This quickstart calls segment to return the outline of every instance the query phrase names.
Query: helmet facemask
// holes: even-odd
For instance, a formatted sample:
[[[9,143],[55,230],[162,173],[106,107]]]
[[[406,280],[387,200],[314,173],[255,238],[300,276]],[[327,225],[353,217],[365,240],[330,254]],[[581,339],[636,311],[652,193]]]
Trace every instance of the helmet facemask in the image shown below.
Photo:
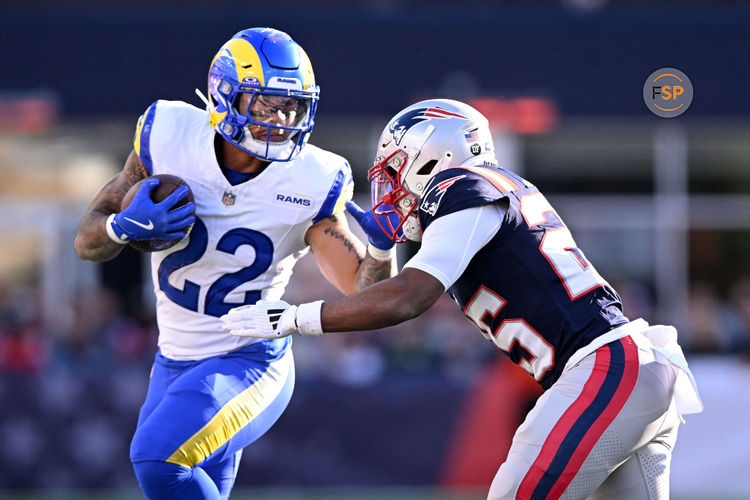
[[[273,93],[266,91],[239,92],[235,108],[238,114],[239,121],[243,121],[241,137],[238,138],[238,145],[244,149],[259,152],[260,156],[271,158],[289,159],[301,145],[307,130],[312,129],[312,116],[311,111],[316,103],[308,96],[301,96],[293,92]]]
[[[408,239],[403,232],[403,227],[418,204],[418,200],[401,184],[401,174],[409,159],[406,153],[401,150],[396,150],[387,157],[376,161],[375,165],[368,170],[368,176],[371,183],[371,192],[373,212],[376,216],[381,216],[375,218],[383,231],[395,242],[404,242]]]
[[[388,216],[376,218],[382,229],[396,242],[421,241],[421,227],[415,210],[419,205],[426,185],[430,178],[451,161],[452,152],[446,152],[441,160],[431,159],[421,163],[419,150],[406,147],[397,149],[385,158],[378,157],[375,164],[368,173],[371,184],[372,205],[374,214]],[[428,138],[432,131],[429,127],[424,136]],[[388,228],[384,227],[382,219],[387,221]]]
[[[272,161],[288,161],[297,156],[306,142],[314,123],[313,119],[317,105],[317,92],[302,91],[287,89],[275,89],[252,87],[240,84],[235,91],[229,82],[222,80],[217,84],[217,94],[225,99],[225,106],[229,111],[219,126],[218,132],[236,146],[255,156]]]

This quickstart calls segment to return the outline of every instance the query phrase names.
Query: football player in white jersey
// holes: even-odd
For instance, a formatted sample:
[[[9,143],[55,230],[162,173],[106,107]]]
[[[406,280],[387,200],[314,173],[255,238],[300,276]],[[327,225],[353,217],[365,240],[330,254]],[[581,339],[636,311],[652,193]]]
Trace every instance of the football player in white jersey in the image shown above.
[[[489,499],[584,499],[594,492],[618,466],[624,472],[616,499],[667,499],[670,460],[682,414],[700,412],[702,405],[673,327],[648,325],[643,319],[631,321],[624,316],[618,293],[600,276],[578,247],[563,220],[532,183],[498,166],[487,119],[468,104],[446,99],[435,99],[414,104],[394,116],[379,138],[375,165],[369,170],[375,213],[398,215],[398,224],[384,224],[379,231],[395,239],[421,241],[421,248],[397,276],[330,303],[315,302],[293,306],[279,300],[234,308],[222,318],[225,328],[239,336],[282,338],[293,333],[319,335],[328,332],[375,329],[397,324],[424,313],[446,291],[484,336],[546,389],[515,435],[507,459],[499,469],[489,491]]]
[[[295,379],[290,339],[261,340],[236,336],[223,331],[219,317],[237,305],[280,299],[296,261],[311,249],[324,276],[346,295],[390,275],[395,268],[391,241],[384,237],[369,238],[367,249],[350,231],[343,213],[347,206],[360,225],[378,225],[375,216],[350,202],[354,182],[346,159],[308,144],[319,95],[308,55],[285,33],[267,28],[254,28],[240,31],[219,49],[210,66],[205,111],[182,102],[158,100],[138,120],[133,149],[122,170],[100,190],[81,220],[74,248],[82,259],[101,261],[113,259],[130,240],[182,239],[175,247],[151,253],[152,274],[157,303],[159,346],[148,391],[131,445],[131,461],[144,494],[151,499],[216,499],[229,497],[243,448],[266,432],[280,416],[290,399]],[[186,195],[187,187],[178,188],[162,202],[154,203],[149,196],[159,180],[145,179],[130,205],[120,212],[121,200],[132,185],[153,174],[173,174],[187,181],[196,200],[177,209],[173,206]]]

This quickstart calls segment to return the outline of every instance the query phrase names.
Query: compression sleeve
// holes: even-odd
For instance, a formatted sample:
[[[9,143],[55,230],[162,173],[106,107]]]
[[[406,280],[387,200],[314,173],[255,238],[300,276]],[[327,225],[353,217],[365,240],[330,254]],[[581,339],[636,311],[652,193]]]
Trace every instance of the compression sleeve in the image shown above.
[[[421,248],[404,266],[421,270],[437,278],[447,290],[462,274],[475,254],[488,243],[500,228],[505,214],[504,210],[496,204],[486,204],[458,211],[436,219],[430,224],[423,234]]]

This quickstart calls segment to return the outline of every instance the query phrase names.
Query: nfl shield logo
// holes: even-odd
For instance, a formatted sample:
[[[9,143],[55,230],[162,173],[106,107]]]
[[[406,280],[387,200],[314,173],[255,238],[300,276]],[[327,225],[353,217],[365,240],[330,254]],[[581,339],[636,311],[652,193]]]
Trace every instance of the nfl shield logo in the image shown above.
[[[225,191],[223,194],[222,200],[223,204],[227,206],[231,206],[235,204],[236,195],[233,193],[229,191]]]

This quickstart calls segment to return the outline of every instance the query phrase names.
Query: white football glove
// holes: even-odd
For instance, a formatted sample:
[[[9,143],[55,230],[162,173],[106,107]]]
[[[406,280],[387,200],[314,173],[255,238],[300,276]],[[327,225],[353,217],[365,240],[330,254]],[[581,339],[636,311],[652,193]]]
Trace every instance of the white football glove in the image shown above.
[[[302,304],[298,306],[291,305],[284,301],[259,301],[253,305],[245,305],[234,308],[220,318],[224,330],[238,336],[272,339],[285,337],[296,332],[309,335],[319,335],[323,334],[321,323],[321,311],[323,300],[314,302]]]

